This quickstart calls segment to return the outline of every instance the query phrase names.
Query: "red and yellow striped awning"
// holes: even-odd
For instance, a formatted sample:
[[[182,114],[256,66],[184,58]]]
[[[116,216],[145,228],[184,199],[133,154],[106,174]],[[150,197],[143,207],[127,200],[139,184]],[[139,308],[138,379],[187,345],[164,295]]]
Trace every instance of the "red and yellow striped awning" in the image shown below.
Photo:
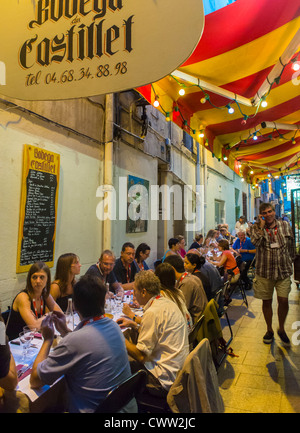
[[[254,183],[266,177],[270,173],[274,175],[297,169],[298,157],[300,158],[300,71],[296,72],[291,67],[299,63],[298,59],[300,43],[300,0],[238,0],[235,2],[206,16],[204,30],[201,40],[190,58],[171,75],[159,81],[137,89],[151,104],[158,96],[160,104],[159,109],[174,122],[207,147],[217,158],[222,160],[249,182]],[[199,131],[204,132],[204,138],[198,139]],[[182,97],[177,92],[184,88],[185,93]],[[231,107],[235,110],[231,115],[227,110]]]

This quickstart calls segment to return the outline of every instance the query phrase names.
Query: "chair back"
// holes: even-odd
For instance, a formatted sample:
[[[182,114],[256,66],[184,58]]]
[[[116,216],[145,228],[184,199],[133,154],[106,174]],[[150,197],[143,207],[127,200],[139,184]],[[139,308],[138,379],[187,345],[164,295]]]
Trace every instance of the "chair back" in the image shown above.
[[[193,326],[192,330],[189,335],[188,337],[190,350],[193,350],[196,346],[198,344],[197,337],[199,330],[204,320],[204,315],[201,315],[198,320]]]
[[[6,326],[7,327],[8,322],[11,312],[11,310],[9,306],[8,309],[5,311],[1,313],[1,315],[3,319]]]
[[[108,393],[106,397],[100,404],[95,411],[95,413],[117,413],[133,399],[138,393],[142,391],[145,386],[146,382],[146,378],[147,374],[145,370],[140,370],[135,373],[129,378],[124,381],[119,385],[113,389]]]
[[[208,339],[204,338],[187,357],[182,368],[177,375],[175,380],[170,389],[167,396],[167,402],[173,413],[224,413],[224,404],[219,389],[218,379],[212,356],[210,345]]]

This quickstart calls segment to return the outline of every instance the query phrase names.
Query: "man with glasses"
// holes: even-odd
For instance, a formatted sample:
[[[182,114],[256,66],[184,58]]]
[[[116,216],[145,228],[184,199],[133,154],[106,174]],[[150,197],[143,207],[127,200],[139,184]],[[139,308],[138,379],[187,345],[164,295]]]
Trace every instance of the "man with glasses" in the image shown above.
[[[100,278],[104,284],[109,284],[109,292],[116,293],[120,290],[122,290],[122,287],[119,282],[118,282],[113,270],[115,265],[116,260],[115,256],[113,252],[109,250],[104,250],[101,255],[98,262],[90,267],[87,271],[85,275],[94,275]]]
[[[293,269],[293,259],[295,254],[293,236],[291,226],[285,221],[276,220],[275,210],[273,205],[269,203],[261,203],[259,210],[259,217],[257,221],[251,228],[251,242],[256,246],[256,268],[255,277],[253,281],[254,296],[263,300],[262,309],[267,326],[267,331],[263,338],[264,344],[270,344],[274,339],[274,333],[272,325],[272,301],[274,286],[277,292],[279,328],[277,332],[281,340],[284,344],[289,345],[290,341],[285,331],[284,326],[289,307],[288,302],[288,296],[291,289],[291,277]]]

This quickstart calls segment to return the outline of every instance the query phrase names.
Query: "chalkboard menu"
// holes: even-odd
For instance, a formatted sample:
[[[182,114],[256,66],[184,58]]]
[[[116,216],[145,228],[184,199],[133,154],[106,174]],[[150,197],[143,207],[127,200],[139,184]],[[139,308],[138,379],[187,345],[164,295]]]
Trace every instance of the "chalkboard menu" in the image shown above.
[[[59,181],[59,171],[60,157],[59,155],[31,145],[25,145],[24,150],[23,175],[22,184],[20,217],[18,246],[17,267],[17,272],[24,272],[28,271],[31,265],[38,261],[46,262],[49,267],[53,266],[54,262],[54,254],[56,223],[58,193]]]

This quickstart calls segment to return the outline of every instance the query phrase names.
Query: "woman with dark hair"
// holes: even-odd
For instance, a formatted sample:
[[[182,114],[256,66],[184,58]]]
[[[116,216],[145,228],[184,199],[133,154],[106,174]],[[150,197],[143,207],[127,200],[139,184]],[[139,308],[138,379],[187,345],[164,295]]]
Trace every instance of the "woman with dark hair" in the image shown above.
[[[27,276],[26,288],[17,295],[13,301],[6,331],[9,340],[16,338],[26,325],[39,329],[44,315],[49,311],[62,311],[50,294],[51,274],[48,266],[43,262],[34,263],[29,270]]]
[[[205,258],[197,254],[189,253],[185,256],[184,262],[184,266],[186,271],[198,277],[201,281],[207,297],[208,301],[213,298],[212,290],[208,277],[201,272],[201,268],[204,264],[205,262]]]
[[[137,247],[135,255],[135,263],[137,267],[138,271],[143,270],[149,270],[149,268],[145,261],[149,256],[150,254],[150,248],[146,243],[142,243]]]
[[[81,266],[79,259],[77,255],[73,253],[68,253],[61,255],[58,259],[56,269],[55,278],[51,285],[50,289],[50,293],[53,298],[60,307],[64,312],[67,310],[68,302],[68,298],[73,298],[73,289],[75,282],[75,276],[79,274]]]
[[[188,331],[190,333],[193,325],[191,316],[187,309],[185,299],[183,294],[181,290],[176,288],[176,278],[174,268],[170,264],[166,263],[161,263],[163,264],[158,265],[155,271],[155,275],[159,278],[161,285],[161,295],[166,297],[170,299],[175,302],[186,320]]]

